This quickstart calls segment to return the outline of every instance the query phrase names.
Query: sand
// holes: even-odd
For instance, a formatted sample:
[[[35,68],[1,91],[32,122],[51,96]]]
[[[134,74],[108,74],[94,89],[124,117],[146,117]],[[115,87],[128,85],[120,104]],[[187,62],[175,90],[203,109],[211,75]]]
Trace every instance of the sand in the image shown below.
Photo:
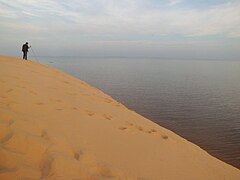
[[[213,157],[197,146],[174,133],[156,124],[136,113],[94,87],[59,70],[31,61],[26,61],[16,58],[0,56],[0,63],[0,176],[0,180],[16,179],[27,180],[31,179],[84,180],[120,179],[159,180],[203,180],[240,179],[240,170],[229,165]]]

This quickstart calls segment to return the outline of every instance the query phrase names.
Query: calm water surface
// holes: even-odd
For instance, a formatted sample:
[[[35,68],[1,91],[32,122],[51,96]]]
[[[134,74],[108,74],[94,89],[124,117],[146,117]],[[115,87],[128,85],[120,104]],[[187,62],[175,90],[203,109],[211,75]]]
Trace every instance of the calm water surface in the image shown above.
[[[159,124],[173,131],[187,139],[195,143],[216,157],[236,167],[240,168],[240,61],[216,61],[184,60],[175,60],[119,58],[100,58],[66,57],[39,57],[40,62],[60,69],[97,87],[122,103],[146,117]]]

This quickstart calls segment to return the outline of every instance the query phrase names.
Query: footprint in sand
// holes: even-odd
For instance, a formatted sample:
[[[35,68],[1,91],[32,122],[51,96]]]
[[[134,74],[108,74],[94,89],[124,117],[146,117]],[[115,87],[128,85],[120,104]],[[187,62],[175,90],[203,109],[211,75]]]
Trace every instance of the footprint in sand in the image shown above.
[[[44,103],[42,102],[37,102],[34,104],[39,105],[44,105]]]
[[[66,81],[62,81],[66,84],[70,84],[70,82]]]
[[[126,121],[125,124],[129,126],[133,126],[134,124],[130,122]]]
[[[74,110],[78,110],[78,108],[74,107],[71,108]]]
[[[40,167],[41,173],[41,179],[46,179],[49,175],[51,171],[53,162],[54,161],[53,157],[49,156],[51,155],[46,155],[42,160]]]
[[[0,124],[8,126],[8,127],[12,125],[15,121],[14,121],[12,116],[10,115],[12,114],[2,113],[0,115]]]
[[[107,99],[103,100],[107,103],[109,103],[114,102],[110,99],[105,98]]]
[[[58,111],[62,111],[64,109],[59,108],[55,109]]]
[[[154,129],[151,129],[146,132],[150,134],[152,133],[156,133],[158,131]]]
[[[12,120],[10,122],[9,120],[8,127],[9,127],[16,121]]]
[[[168,136],[166,135],[161,135],[162,139],[167,140],[168,138]]]
[[[0,140],[0,144],[4,144],[7,143],[13,137],[13,132],[12,131],[9,131],[8,133],[5,132],[5,133],[1,134],[2,136]],[[5,134],[6,133],[6,134]]]
[[[19,88],[26,89],[26,86],[18,86]]]
[[[126,130],[128,128],[126,127],[120,127],[117,129],[122,130]]]
[[[80,151],[74,153],[74,160],[75,158],[78,162],[80,158],[83,154],[83,153],[80,149]]]
[[[4,92],[9,93],[13,91],[13,89],[8,89],[8,90]]]
[[[97,174],[98,174],[105,178],[112,178],[116,177],[116,173],[111,170],[113,169],[111,169],[105,165],[99,165],[97,168]]]
[[[48,139],[48,135],[46,130],[42,130],[41,135],[42,138],[47,139]]]
[[[17,171],[18,169],[14,167],[10,168],[6,167],[1,167],[1,169],[0,173],[13,173]]]
[[[28,92],[34,95],[37,95],[37,93],[31,90]],[[21,87],[24,88],[26,87]]]
[[[11,132],[4,137],[1,142],[3,147],[8,150],[12,152],[20,154],[24,154],[28,155],[34,153],[32,154],[40,153],[44,153],[48,147],[48,143],[47,145],[45,141],[39,141],[39,139],[40,137],[30,135],[27,133],[19,131],[20,132]],[[31,147],[32,148],[28,148],[30,143]],[[21,146],[19,145],[20,143],[21,145]]]
[[[117,107],[121,107],[121,105],[122,104],[118,103],[114,105]]]
[[[8,97],[3,95],[1,96],[0,97],[4,99]]]
[[[153,129],[151,129],[151,132],[157,132],[157,130]]]
[[[87,110],[85,110],[86,113],[90,116],[96,115],[95,114],[95,113],[91,111]]]
[[[108,120],[112,120],[112,116],[104,114],[103,117]]]
[[[141,126],[137,125],[134,127],[140,131],[143,131],[143,128]]]

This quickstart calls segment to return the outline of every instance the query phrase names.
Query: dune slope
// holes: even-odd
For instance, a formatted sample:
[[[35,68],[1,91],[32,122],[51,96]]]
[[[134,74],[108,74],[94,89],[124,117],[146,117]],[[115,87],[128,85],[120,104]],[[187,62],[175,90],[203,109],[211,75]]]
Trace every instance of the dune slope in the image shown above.
[[[26,61],[15,58],[1,56],[0,62],[0,179],[81,179],[85,180],[110,179],[150,179],[157,180],[164,179],[203,180],[240,179],[240,170],[233,167],[211,156],[199,147],[132,111],[99,90],[78,79],[56,69],[30,61]]]

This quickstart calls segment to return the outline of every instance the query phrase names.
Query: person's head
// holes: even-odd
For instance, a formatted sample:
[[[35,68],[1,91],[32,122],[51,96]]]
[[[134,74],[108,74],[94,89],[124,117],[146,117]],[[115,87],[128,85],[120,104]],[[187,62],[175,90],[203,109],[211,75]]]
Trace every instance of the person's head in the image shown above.
[[[28,44],[28,42],[25,43]]]

